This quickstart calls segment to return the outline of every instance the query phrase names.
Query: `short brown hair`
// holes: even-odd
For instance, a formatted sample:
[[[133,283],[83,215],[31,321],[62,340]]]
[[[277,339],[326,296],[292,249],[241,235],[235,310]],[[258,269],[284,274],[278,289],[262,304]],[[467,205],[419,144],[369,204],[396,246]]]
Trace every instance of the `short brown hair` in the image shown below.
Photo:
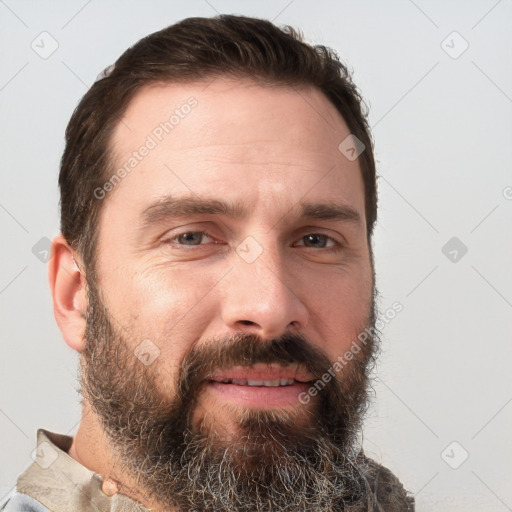
[[[377,191],[373,144],[367,120],[366,108],[349,72],[333,50],[321,45],[312,46],[305,43],[301,34],[289,26],[279,28],[267,20],[231,15],[220,15],[212,18],[188,18],[142,39],[123,53],[110,72],[94,83],[75,109],[66,130],[66,145],[61,161],[59,184],[61,196],[61,232],[72,249],[77,251],[87,268],[94,274],[100,201],[93,191],[104,184],[114,172],[109,143],[113,131],[134,95],[142,87],[155,82],[189,82],[221,76],[258,79],[270,84],[296,86],[313,86],[322,91],[340,113],[351,131],[366,147],[359,158],[364,182],[368,240],[370,240],[377,215]]]

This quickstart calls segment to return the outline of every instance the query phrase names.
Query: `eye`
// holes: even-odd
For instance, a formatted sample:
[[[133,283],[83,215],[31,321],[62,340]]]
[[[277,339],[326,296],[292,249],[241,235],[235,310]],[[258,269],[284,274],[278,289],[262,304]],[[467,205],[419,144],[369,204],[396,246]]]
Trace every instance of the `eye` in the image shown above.
[[[205,245],[201,243],[204,238],[208,238],[211,240],[213,240],[209,234],[203,231],[187,231],[179,234],[170,239],[169,239],[168,243],[185,246],[188,246],[192,247],[194,246]]]
[[[304,241],[304,246],[309,248],[313,248],[326,249],[330,251],[338,251],[342,249],[343,245],[333,238],[323,234],[319,233],[311,233],[302,237],[300,241]],[[328,241],[332,242],[330,246],[327,246]]]
[[[182,247],[198,247],[207,243],[217,243],[213,237],[204,231],[187,231],[175,235],[174,237],[165,242],[171,245]],[[321,233],[310,233],[300,238],[301,243],[295,244],[297,245],[315,249],[322,249],[326,251],[341,251],[344,246],[334,238]]]

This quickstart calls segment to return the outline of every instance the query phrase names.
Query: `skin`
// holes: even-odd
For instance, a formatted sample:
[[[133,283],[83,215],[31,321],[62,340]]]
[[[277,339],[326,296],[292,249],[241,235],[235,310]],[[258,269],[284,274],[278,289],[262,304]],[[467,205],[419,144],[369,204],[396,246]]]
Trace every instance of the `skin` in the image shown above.
[[[239,333],[255,333],[265,340],[290,332],[298,332],[333,361],[348,349],[368,319],[373,289],[372,268],[366,230],[364,187],[359,162],[346,159],[337,147],[351,132],[328,98],[314,88],[267,87],[247,80],[219,78],[209,83],[159,84],[143,88],[133,99],[113,135],[112,145],[119,168],[146,140],[147,136],[192,95],[199,103],[105,198],[100,216],[97,269],[102,298],[116,324],[136,345],[147,338],[161,351],[154,363],[158,367],[162,392],[174,395],[176,374],[183,359],[193,346],[214,338]],[[49,273],[56,319],[66,342],[77,351],[83,350],[87,297],[84,275],[74,266],[72,255],[82,269],[79,258],[60,235],[54,238]],[[94,412],[84,403],[82,420],[69,455],[107,479],[109,495],[119,489],[136,498],[134,487],[116,466],[112,450]],[[166,220],[142,229],[141,214],[155,200],[170,193],[177,197],[214,198],[232,202],[241,201],[248,211],[246,219],[207,214]],[[195,414],[198,422],[207,415],[216,427],[230,436],[236,435],[236,407],[227,408],[224,399],[207,388],[200,396]],[[301,201],[332,202],[350,207],[359,214],[359,222],[332,220],[298,220],[298,205]],[[263,252],[249,264],[235,250],[249,235],[255,239]],[[187,246],[179,234],[206,231],[199,245]],[[308,247],[304,237],[310,234],[328,235]],[[295,405],[305,422],[309,405]],[[328,252],[338,242],[344,246],[339,252]]]

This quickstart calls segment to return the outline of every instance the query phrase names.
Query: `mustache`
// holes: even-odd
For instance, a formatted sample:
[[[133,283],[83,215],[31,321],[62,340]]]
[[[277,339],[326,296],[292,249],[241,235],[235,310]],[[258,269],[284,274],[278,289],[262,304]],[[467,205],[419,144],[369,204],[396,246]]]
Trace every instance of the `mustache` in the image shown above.
[[[184,358],[178,375],[176,393],[169,407],[162,408],[160,404],[153,410],[161,412],[158,423],[164,433],[162,439],[177,439],[185,432],[193,431],[191,420],[194,410],[194,406],[204,388],[209,384],[211,376],[218,370],[227,370],[236,366],[249,367],[258,363],[286,366],[295,365],[309,373],[313,378],[311,385],[322,382],[317,388],[318,392],[312,402],[310,413],[314,418],[311,424],[301,426],[294,423],[293,431],[289,431],[291,418],[285,415],[279,418],[273,412],[263,411],[249,411],[242,423],[248,431],[261,434],[261,428],[271,437],[275,437],[277,430],[283,428],[289,442],[293,439],[303,440],[314,433],[332,438],[337,444],[345,443],[349,445],[359,427],[360,419],[359,412],[363,412],[366,395],[366,378],[363,361],[349,365],[343,369],[344,377],[338,376],[325,382],[322,378],[331,370],[333,363],[325,353],[299,334],[286,334],[278,338],[267,341],[254,334],[237,334],[233,336],[213,338],[199,345],[194,346]]]
[[[249,367],[258,363],[288,366],[294,364],[304,369],[313,376],[316,381],[332,364],[324,352],[314,346],[301,335],[295,334],[285,334],[278,338],[267,341],[255,334],[239,334],[229,337],[216,338],[192,349],[183,360],[178,378],[178,390],[181,396],[189,396],[192,392],[196,392],[209,381],[210,376],[217,370],[225,370],[236,366]]]

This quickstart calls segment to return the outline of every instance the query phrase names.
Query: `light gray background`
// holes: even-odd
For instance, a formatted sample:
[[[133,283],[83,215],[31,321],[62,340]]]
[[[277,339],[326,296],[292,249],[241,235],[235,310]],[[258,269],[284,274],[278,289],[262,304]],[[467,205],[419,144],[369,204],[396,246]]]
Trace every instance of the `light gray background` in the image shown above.
[[[76,389],[76,355],[63,342],[53,317],[46,267],[31,251],[42,237],[52,238],[58,231],[58,168],[65,128],[74,107],[101,70],[141,37],[187,16],[212,16],[217,12],[254,15],[301,28],[310,42],[332,46],[355,71],[354,77],[370,105],[379,175],[380,212],[374,241],[382,311],[398,300],[405,309],[384,328],[384,343],[375,385],[377,398],[366,423],[364,442],[368,454],[392,469],[416,496],[418,511],[503,511],[512,509],[511,372],[512,246],[510,232],[512,212],[512,81],[511,50],[512,2],[508,0],[450,1],[246,1],[202,0],[186,1],[28,1],[0,0],[0,97],[1,175],[0,198],[1,251],[0,296],[1,311],[0,404],[0,498],[13,487],[17,475],[30,463],[37,427],[72,434],[80,417]],[[46,30],[60,47],[45,60],[31,48],[32,41],[48,49],[51,41],[40,42]],[[465,256],[460,252],[444,255],[441,248],[455,236],[469,249]],[[457,469],[450,468],[461,463],[466,450],[470,457]],[[469,49],[456,58],[466,43]]]

